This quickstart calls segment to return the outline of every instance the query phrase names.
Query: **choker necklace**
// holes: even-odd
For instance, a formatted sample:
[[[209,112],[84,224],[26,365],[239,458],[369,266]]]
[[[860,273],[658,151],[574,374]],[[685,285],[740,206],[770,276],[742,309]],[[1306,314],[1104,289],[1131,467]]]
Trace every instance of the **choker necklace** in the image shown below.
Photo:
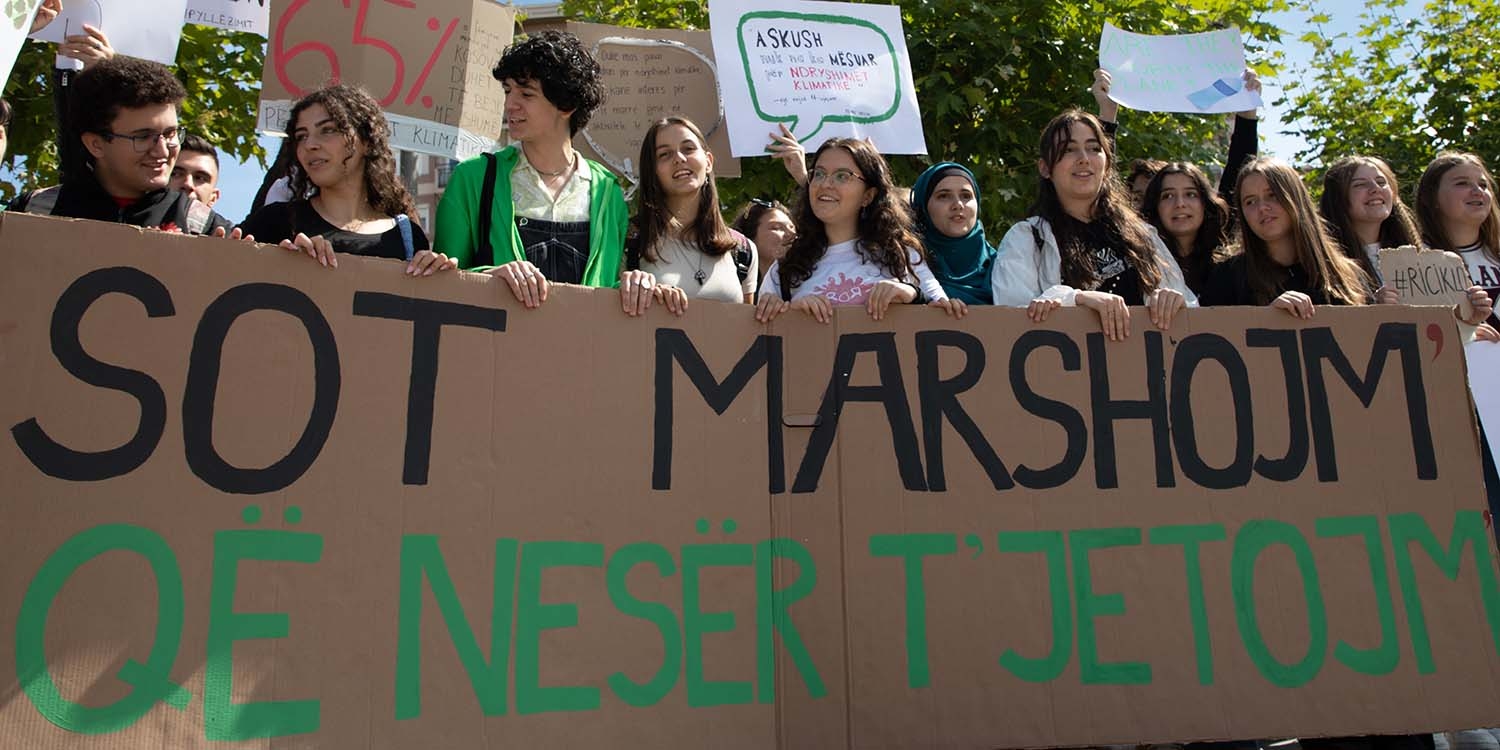
[[[573,159],[567,166],[560,170],[555,172],[543,170],[537,167],[530,160],[528,155],[527,161],[531,168],[541,175],[548,177],[558,177],[567,174],[575,168],[577,164],[578,153],[574,151]]]

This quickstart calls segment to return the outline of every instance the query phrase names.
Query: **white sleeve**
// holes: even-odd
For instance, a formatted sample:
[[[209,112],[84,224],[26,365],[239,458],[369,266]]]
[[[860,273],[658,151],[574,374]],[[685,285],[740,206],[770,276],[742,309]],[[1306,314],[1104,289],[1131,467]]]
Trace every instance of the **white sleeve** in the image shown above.
[[[763,278],[758,296],[761,297],[771,296],[772,297],[781,298],[781,294],[779,284],[779,261],[774,261],[766,271],[764,278]]]
[[[1060,256],[1050,228],[1040,218],[1033,218],[1014,224],[1002,239],[992,273],[992,294],[996,305],[1026,307],[1032,300],[1040,298],[1053,299],[1066,306],[1074,306],[1077,290],[1061,283],[1061,271]],[[1043,236],[1043,247],[1037,250],[1034,229]],[[1038,267],[1038,255],[1042,263]]]
[[[930,261],[922,259],[920,252],[913,248],[907,248],[909,262],[916,277],[917,285],[922,297],[929,301],[940,301],[947,300],[948,296],[931,270]]]
[[[1196,307],[1200,304],[1195,294],[1186,284],[1184,275],[1174,255],[1152,227],[1151,236],[1156,257],[1163,274],[1160,286],[1177,291],[1183,295],[1188,307]]]

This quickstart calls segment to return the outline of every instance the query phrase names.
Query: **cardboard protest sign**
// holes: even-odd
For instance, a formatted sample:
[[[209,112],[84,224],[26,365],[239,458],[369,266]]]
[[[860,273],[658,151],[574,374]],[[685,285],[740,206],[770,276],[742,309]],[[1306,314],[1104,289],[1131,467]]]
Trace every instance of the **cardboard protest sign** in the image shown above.
[[[23,47],[41,0],[7,0],[4,7],[4,16],[0,20],[0,86],[9,80],[10,73],[19,54]]]
[[[186,23],[212,26],[229,30],[254,33],[263,37],[269,36],[270,28],[270,15],[269,0],[188,0],[184,21]]]
[[[607,97],[573,141],[584,154],[635,181],[641,141],[648,127],[663,116],[678,115],[692,120],[707,135],[709,148],[715,155],[714,173],[720,177],[739,177],[739,161],[732,156],[717,85],[718,76],[708,31],[652,30],[569,22],[564,29],[576,35],[599,63]]]
[[[1192,34],[1170,35],[1149,35],[1129,32],[1106,22],[1100,38],[1099,55],[1100,67],[1110,72],[1112,80],[1109,98],[1125,106],[1144,111],[1200,113],[1231,113],[1258,108],[1262,104],[1259,92],[1245,90],[1242,76],[1246,66],[1239,29],[1235,28]]]
[[[1466,290],[1474,284],[1470,279],[1466,262],[1455,253],[1423,249],[1409,245],[1396,248],[1384,248],[1379,251],[1380,272],[1384,283],[1397,291],[1403,304],[1459,306],[1461,320],[1472,316],[1473,309]]]
[[[744,4],[716,0],[708,5],[714,51],[721,70],[720,86],[734,156],[762,156],[779,123],[784,123],[812,154],[828,137],[869,137],[884,154],[926,154],[926,149],[899,6],[786,0],[755,4],[754,10]]]
[[[420,4],[356,0],[353,4],[307,0],[273,4],[261,97],[258,128],[268,133],[286,134],[290,108],[299,97],[331,80],[360,84],[379,100],[393,128],[392,146],[397,149],[462,159],[493,149],[503,121],[503,89],[489,72],[513,38],[515,9],[489,0],[429,0]]]
[[[174,65],[181,36],[181,24],[162,20],[179,18],[185,15],[188,0],[153,0],[148,12],[143,12],[139,0],[75,0],[63,3],[63,10],[53,21],[31,38],[41,41],[61,43],[67,35],[83,34],[82,25],[89,24],[104,31],[116,53],[155,61],[167,65]]]
[[[542,310],[522,310],[491,276],[459,274],[412,280],[394,262],[346,257],[334,272],[273,248],[11,213],[0,219],[0,257],[49,247],[49,262],[0,281],[0,477],[0,643],[0,745],[31,748],[1018,747],[1429,731],[1500,723],[1500,600],[1463,363],[1447,310],[1398,306],[1323,309],[1309,322],[1263,308],[1189,310],[1163,335],[1136,309],[1131,339],[1106,343],[1090,311],[1064,309],[1039,326],[1014,309],[974,308],[962,322],[918,306],[873,323],[860,308],[839,308],[831,325],[792,314],[758,326],[746,305],[697,304],[684,316],[623,317],[615,291],[556,288]]]

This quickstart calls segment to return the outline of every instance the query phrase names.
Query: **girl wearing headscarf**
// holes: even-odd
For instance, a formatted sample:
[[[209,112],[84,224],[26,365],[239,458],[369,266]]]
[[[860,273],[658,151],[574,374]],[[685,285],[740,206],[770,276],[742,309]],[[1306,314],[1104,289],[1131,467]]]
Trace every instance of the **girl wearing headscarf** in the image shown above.
[[[912,209],[931,263],[933,273],[949,297],[969,305],[993,305],[991,275],[997,252],[987,241],[982,223],[977,219],[980,194],[976,178],[968,168],[954,162],[941,162],[930,167],[918,177],[912,191]]]

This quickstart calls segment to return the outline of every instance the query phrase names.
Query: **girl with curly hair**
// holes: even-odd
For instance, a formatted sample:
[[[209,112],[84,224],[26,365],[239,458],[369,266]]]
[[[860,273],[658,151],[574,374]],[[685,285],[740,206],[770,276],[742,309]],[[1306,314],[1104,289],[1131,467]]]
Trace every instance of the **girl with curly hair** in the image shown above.
[[[759,296],[756,319],[767,323],[789,308],[796,309],[824,323],[831,322],[834,306],[863,304],[871,318],[881,320],[891,303],[910,303],[924,299],[960,318],[965,310],[962,303],[951,302],[926,262],[904,201],[896,195],[887,163],[870,142],[848,138],[832,138],[821,145],[814,156],[809,181],[801,187],[795,213],[798,233],[783,258],[769,268]]]
[[[1198,302],[1186,285],[1178,264],[1155,231],[1138,216],[1115,170],[1114,146],[1098,118],[1074,108],[1057,115],[1043,130],[1039,150],[1040,195],[1030,210],[1031,217],[1013,226],[1002,239],[992,278],[994,304],[1027,308],[1031,321],[1042,322],[1059,306],[1087,307],[1099,314],[1102,332],[1111,340],[1122,340],[1130,334],[1130,306],[1146,305],[1151,322],[1166,331],[1177,312]]]
[[[407,274],[423,276],[457,267],[447,256],[431,252],[423,229],[409,218],[416,214],[413,200],[395,175],[395,164],[389,143],[390,128],[378,103],[361,88],[334,83],[307,94],[293,106],[288,122],[295,158],[287,169],[292,196],[309,196],[264,206],[245,220],[241,230],[261,242],[276,243],[289,250],[305,253],[326,267],[337,267],[337,252],[405,260]]]
[[[713,172],[714,156],[707,148],[705,135],[692,121],[675,115],[657,121],[648,128],[641,145],[637,167],[637,212],[626,245],[627,271],[622,275],[621,292],[623,310],[632,317],[643,313],[655,300],[664,303],[675,315],[685,312],[689,298],[735,303],[752,302],[757,280],[756,249],[747,237],[729,228],[722,218]]]
[[[1188,287],[1196,294],[1201,293],[1207,274],[1215,256],[1227,243],[1232,216],[1228,204],[1210,184],[1207,177],[1198,166],[1184,162],[1172,162],[1160,168],[1144,189],[1142,216],[1174,252]]]

